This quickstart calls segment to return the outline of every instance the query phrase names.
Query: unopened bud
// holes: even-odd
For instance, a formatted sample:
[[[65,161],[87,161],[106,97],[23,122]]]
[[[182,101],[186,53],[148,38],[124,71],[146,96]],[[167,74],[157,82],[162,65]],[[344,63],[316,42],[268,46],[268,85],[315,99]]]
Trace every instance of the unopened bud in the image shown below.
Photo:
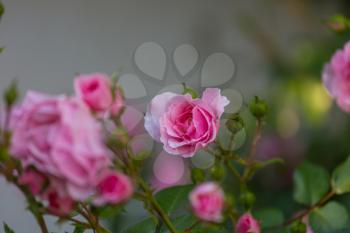
[[[253,192],[252,194],[252,192],[248,190],[245,190],[241,193],[240,198],[241,203],[242,203],[249,209],[254,205],[256,198],[254,194]]]
[[[203,182],[205,179],[205,174],[203,170],[198,168],[193,168],[191,171],[191,178],[194,184],[195,182],[195,184]]]
[[[233,134],[235,134],[237,133],[244,128],[244,122],[242,118],[241,118],[239,114],[233,114],[226,122],[226,126],[229,131]]]
[[[16,101],[18,97],[18,94],[17,83],[14,79],[14,81],[12,81],[9,87],[5,90],[4,95],[4,99],[7,106],[9,107],[13,106],[13,105]]]
[[[328,27],[335,32],[340,33],[344,32],[350,29],[350,20],[345,17],[346,16],[340,15],[335,15],[331,17],[327,22]]]
[[[225,171],[224,167],[218,164],[216,165],[215,165],[210,169],[210,173],[212,178],[217,181],[219,181],[223,179],[225,175]]]
[[[262,118],[267,114],[268,110],[268,106],[265,100],[260,99],[259,97],[255,96],[255,97],[251,102],[249,106],[250,110],[250,111],[254,117],[258,118],[256,119],[260,119]]]

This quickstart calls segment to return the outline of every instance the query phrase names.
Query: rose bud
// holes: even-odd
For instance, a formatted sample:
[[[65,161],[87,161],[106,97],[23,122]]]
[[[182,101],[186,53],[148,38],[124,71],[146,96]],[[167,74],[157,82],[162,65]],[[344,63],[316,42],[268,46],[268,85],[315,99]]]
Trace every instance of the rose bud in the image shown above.
[[[236,225],[235,230],[236,233],[260,233],[260,226],[258,221],[249,213],[246,213],[240,217]]]
[[[97,187],[97,196],[94,200],[94,204],[99,206],[106,204],[118,204],[127,200],[130,198],[133,192],[133,188],[132,183],[129,178],[125,175],[119,172],[113,171],[107,171],[102,175],[99,183]]]
[[[223,219],[222,212],[224,207],[224,203],[225,199],[224,194],[220,186],[215,183],[211,182],[207,182],[199,185],[191,192],[189,197],[191,205],[195,215],[200,219],[205,221],[214,222],[221,222]]]

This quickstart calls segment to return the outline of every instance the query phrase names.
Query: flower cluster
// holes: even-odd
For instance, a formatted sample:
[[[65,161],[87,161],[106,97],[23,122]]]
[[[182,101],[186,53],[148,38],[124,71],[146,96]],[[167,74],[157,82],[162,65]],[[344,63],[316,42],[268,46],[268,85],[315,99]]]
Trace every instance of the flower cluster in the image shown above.
[[[11,154],[23,164],[24,171],[19,180],[21,184],[28,186],[29,191],[47,201],[50,209],[57,214],[66,214],[71,211],[76,201],[83,201],[91,198],[95,205],[114,204],[124,201],[131,196],[133,188],[130,179],[121,173],[112,170],[111,154],[104,142],[104,137],[101,126],[94,113],[103,114],[110,112],[113,116],[117,116],[123,107],[123,100],[120,90],[113,93],[110,79],[105,74],[93,74],[76,77],[75,82],[76,96],[53,96],[31,91],[27,93],[21,105],[17,106],[13,112],[11,119],[12,141],[10,149]]]

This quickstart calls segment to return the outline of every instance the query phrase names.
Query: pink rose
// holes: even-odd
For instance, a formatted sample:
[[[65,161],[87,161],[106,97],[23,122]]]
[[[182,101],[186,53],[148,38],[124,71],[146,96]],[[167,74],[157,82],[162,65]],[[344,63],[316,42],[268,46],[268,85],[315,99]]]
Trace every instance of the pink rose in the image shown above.
[[[149,106],[145,118],[145,127],[148,132],[154,139],[163,143],[166,151],[171,154],[180,155],[184,157],[191,157],[200,149],[205,147],[210,143],[214,141],[218,132],[220,123],[220,118],[224,110],[224,107],[229,104],[228,99],[220,94],[220,90],[216,88],[209,88],[204,91],[201,99],[193,99],[189,94],[183,95],[167,92],[154,97]]]
[[[118,204],[127,200],[130,198],[133,192],[133,187],[129,177],[121,173],[114,171],[107,171],[102,176],[98,185],[97,192],[97,196],[94,200],[94,204],[98,205],[111,204]]]
[[[206,221],[215,222],[220,222],[223,220],[222,213],[224,206],[224,194],[222,190],[216,183],[210,182],[205,183],[201,184],[194,189],[190,194],[189,199],[190,199],[190,203],[195,214],[198,218]]]
[[[112,94],[111,83],[109,78],[107,75],[99,73],[94,73],[96,74],[81,75],[75,78],[74,85],[75,91],[77,96],[83,100],[93,111],[100,112],[104,112],[111,106],[113,98]]]
[[[34,170],[30,169],[23,172],[23,173],[19,178],[18,183],[19,181],[19,184],[26,186],[30,192],[34,195],[39,195],[43,189],[46,179],[44,175]]]
[[[69,98],[62,96],[53,97],[33,92],[28,92],[16,115],[16,122],[12,128],[13,132],[11,148],[11,152],[13,156],[21,161],[24,167],[32,166],[46,176],[54,176],[62,181],[67,192],[74,200],[83,200],[93,194],[97,182],[97,178],[101,171],[105,170],[110,164],[109,153],[104,144],[99,123],[93,117],[84,103],[77,99]]]
[[[260,233],[260,226],[258,221],[249,213],[246,213],[240,217],[236,225],[236,229],[235,232],[238,233]]]
[[[74,208],[75,204],[74,200],[70,197],[68,193],[66,193],[63,185],[61,182],[54,179],[50,185],[50,186],[45,192],[42,197],[48,202],[48,209],[51,213],[55,215],[60,216],[68,215]]]
[[[330,94],[336,101],[339,107],[346,112],[350,112],[350,41],[345,45],[344,49],[336,51],[336,52],[331,59],[330,63],[326,64],[323,71],[322,77],[324,85]]]

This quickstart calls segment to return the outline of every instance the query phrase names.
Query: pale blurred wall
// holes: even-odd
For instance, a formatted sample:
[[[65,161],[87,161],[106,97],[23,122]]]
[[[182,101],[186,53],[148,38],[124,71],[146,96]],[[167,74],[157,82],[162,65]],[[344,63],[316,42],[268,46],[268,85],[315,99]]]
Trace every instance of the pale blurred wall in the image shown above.
[[[20,81],[20,88],[22,92],[29,89],[33,89],[51,93],[72,92],[72,80],[75,73],[86,73],[99,71],[110,73],[122,68],[123,72],[135,72],[135,67],[132,58],[136,47],[145,41],[155,41],[162,45],[170,58],[174,48],[183,43],[190,43],[199,50],[201,63],[210,53],[219,51],[227,53],[234,59],[237,68],[235,79],[231,84],[248,96],[252,93],[264,93],[266,82],[266,63],[256,47],[252,45],[253,39],[242,35],[235,21],[235,14],[240,13],[240,9],[250,9],[251,13],[267,17],[271,12],[266,14],[260,10],[266,7],[263,3],[256,5],[258,1],[206,0],[100,0],[3,0],[6,12],[0,24],[0,46],[6,46],[5,52],[0,55],[0,87],[2,91],[14,77]],[[40,232],[30,214],[24,210],[25,206],[23,198],[17,190],[0,179],[0,222],[5,221],[18,233],[35,233]],[[273,28],[277,33],[287,25],[289,32],[297,30],[295,26],[287,24],[287,20],[280,20]],[[63,229],[53,227],[53,232],[64,232]],[[153,93],[152,86],[146,85],[149,91]],[[281,34],[282,37],[288,38],[289,34]],[[50,226],[54,221],[50,219]],[[280,14],[274,13],[277,18]]]

